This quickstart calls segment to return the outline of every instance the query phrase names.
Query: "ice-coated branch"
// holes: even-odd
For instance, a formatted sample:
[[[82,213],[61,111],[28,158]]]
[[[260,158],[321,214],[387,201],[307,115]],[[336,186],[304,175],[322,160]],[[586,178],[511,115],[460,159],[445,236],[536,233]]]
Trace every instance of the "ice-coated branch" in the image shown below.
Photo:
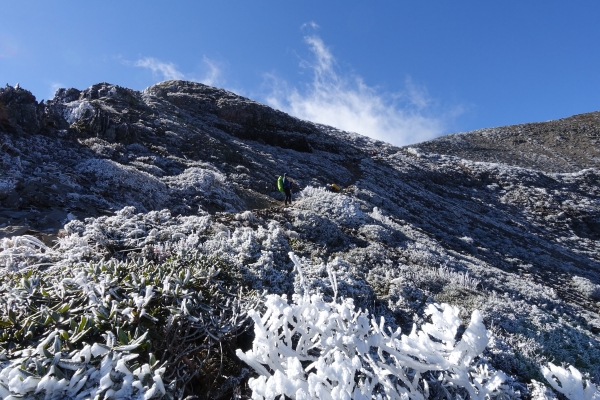
[[[458,316],[458,309],[446,304],[429,306],[426,312],[432,319],[419,330],[415,326],[409,335],[402,335],[400,330],[386,332],[384,318],[378,322],[363,311],[356,311],[352,299],[342,298],[326,302],[320,294],[308,294],[305,286],[304,296],[295,295],[290,305],[286,296],[268,295],[265,302],[266,310],[262,316],[255,312],[252,316],[255,323],[255,338],[252,349],[246,352],[237,349],[237,356],[256,370],[260,376],[249,380],[254,399],[273,399],[282,395],[295,399],[368,399],[382,396],[393,399],[425,399],[429,397],[431,383],[441,385],[447,393],[466,395],[473,399],[511,398],[511,390],[501,384],[508,378],[501,372],[493,372],[486,366],[477,368],[477,358],[488,344],[488,335],[478,311],[473,312],[470,325],[456,344],[455,337],[461,322]],[[301,276],[301,264],[291,252],[290,256]],[[333,271],[328,269],[331,281],[335,285]]]
[[[541,370],[545,378],[555,390],[563,394],[568,398],[573,400],[577,399],[586,400],[600,400],[600,392],[594,384],[588,381],[583,381],[581,373],[574,366],[569,366],[568,369],[549,363],[547,367],[542,367]]]

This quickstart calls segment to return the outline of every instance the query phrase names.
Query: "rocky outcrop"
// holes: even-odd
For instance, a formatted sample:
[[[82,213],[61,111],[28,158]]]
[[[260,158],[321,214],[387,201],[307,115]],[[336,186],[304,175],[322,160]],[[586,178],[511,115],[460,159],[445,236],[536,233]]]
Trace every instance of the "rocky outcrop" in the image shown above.
[[[14,87],[8,85],[4,88],[0,88],[0,130],[7,132],[22,134],[27,133],[38,133],[43,125],[42,120],[42,116],[44,108],[44,104],[38,104],[34,96],[28,91],[23,89],[18,86]]]
[[[312,152],[309,136],[318,134],[318,130],[314,125],[290,116],[282,112],[224,90],[193,82],[173,81],[167,81],[144,90],[145,95],[151,95],[165,100],[193,115],[209,113],[216,116],[215,126],[230,134],[243,139],[252,140],[271,145],[303,152]]]

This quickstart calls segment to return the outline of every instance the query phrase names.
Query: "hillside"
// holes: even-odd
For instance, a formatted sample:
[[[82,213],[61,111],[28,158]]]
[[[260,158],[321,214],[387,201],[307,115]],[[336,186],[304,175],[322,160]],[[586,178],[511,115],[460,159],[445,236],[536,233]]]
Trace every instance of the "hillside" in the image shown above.
[[[458,336],[463,334],[474,310],[479,310],[491,338],[481,359],[507,374],[513,398],[543,398],[537,381],[545,381],[539,367],[548,362],[575,366],[595,384],[600,384],[600,198],[598,145],[599,113],[592,113],[551,122],[490,129],[449,136],[403,148],[295,118],[230,92],[192,82],[166,81],[139,92],[102,82],[85,90],[62,89],[44,105],[23,88],[0,88],[0,264],[5,275],[51,271],[110,258],[124,263],[144,257],[158,262],[192,250],[205,257],[216,257],[247,290],[290,295],[304,287],[288,254],[293,251],[303,264],[305,284],[331,298],[333,293],[327,271],[336,272],[339,296],[354,298],[355,307],[365,309],[406,333],[428,321],[425,311],[436,302],[458,306],[463,320]],[[286,171],[294,181],[294,207],[283,207],[283,195],[276,189],[276,179]],[[188,381],[185,393],[199,393],[201,381]],[[39,238],[44,244],[16,240],[18,236]],[[328,189],[333,182],[343,188],[339,194]],[[2,350],[9,351],[11,345],[4,341]],[[7,313],[11,303],[5,303],[2,313]]]
[[[592,112],[552,121],[483,129],[472,132],[449,135],[413,146],[429,152],[455,156],[475,161],[500,163],[552,173],[572,173],[591,168],[598,168],[600,164],[600,112]]]

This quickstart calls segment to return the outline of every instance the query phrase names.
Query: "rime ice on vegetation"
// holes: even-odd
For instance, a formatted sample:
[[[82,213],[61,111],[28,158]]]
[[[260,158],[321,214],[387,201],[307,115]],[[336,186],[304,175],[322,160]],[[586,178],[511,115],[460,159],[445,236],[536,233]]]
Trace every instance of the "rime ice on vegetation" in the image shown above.
[[[283,394],[294,399],[325,398],[339,399],[402,398],[416,399],[468,397],[473,399],[514,398],[516,394],[505,383],[507,377],[503,372],[490,370],[487,364],[474,361],[487,346],[488,336],[479,312],[474,311],[469,325],[459,341],[454,341],[461,322],[458,316],[458,309],[448,305],[429,305],[425,312],[433,322],[422,324],[420,331],[415,325],[409,335],[386,328],[384,319],[378,320],[364,311],[356,310],[352,298],[342,298],[325,301],[321,294],[312,294],[302,277],[303,293],[294,295],[291,305],[285,296],[267,295],[263,316],[253,310],[250,314],[254,321],[255,338],[252,349],[246,352],[237,351],[238,356],[259,373],[260,377],[250,379],[249,383],[254,399],[274,399]],[[333,289],[337,294],[337,280],[330,264],[327,268]],[[298,276],[302,276],[302,265],[291,252]]]

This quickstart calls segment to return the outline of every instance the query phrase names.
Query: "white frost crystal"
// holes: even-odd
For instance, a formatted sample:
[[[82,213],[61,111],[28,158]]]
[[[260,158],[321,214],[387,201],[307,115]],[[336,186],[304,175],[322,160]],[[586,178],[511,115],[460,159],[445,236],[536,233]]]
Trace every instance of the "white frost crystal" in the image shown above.
[[[511,398],[511,390],[502,385],[507,378],[504,373],[479,366],[476,360],[488,343],[488,336],[478,311],[473,312],[471,322],[459,342],[454,341],[460,322],[457,308],[447,305],[429,305],[426,312],[432,320],[417,331],[416,325],[409,335],[402,335],[400,331],[386,331],[383,318],[378,322],[369,318],[367,312],[355,309],[353,300],[345,298],[326,302],[320,294],[309,294],[306,289],[304,295],[294,295],[292,304],[288,303],[286,296],[268,295],[265,302],[266,310],[262,316],[253,311],[251,315],[255,323],[255,339],[252,349],[246,352],[237,351],[237,356],[256,370],[261,376],[250,381],[254,399],[273,399],[283,394],[294,399],[320,398],[325,399],[360,399],[377,398],[384,395],[388,398],[425,399],[429,397],[429,383],[425,376],[436,377],[449,392],[463,387],[472,399]],[[302,268],[296,257],[290,253],[299,273]]]
[[[566,369],[548,362],[548,367],[542,367],[542,372],[547,381],[550,383],[555,390],[563,394],[570,399],[593,400],[600,400],[600,392],[596,386],[591,382],[585,381],[585,389],[581,373],[571,365]]]

